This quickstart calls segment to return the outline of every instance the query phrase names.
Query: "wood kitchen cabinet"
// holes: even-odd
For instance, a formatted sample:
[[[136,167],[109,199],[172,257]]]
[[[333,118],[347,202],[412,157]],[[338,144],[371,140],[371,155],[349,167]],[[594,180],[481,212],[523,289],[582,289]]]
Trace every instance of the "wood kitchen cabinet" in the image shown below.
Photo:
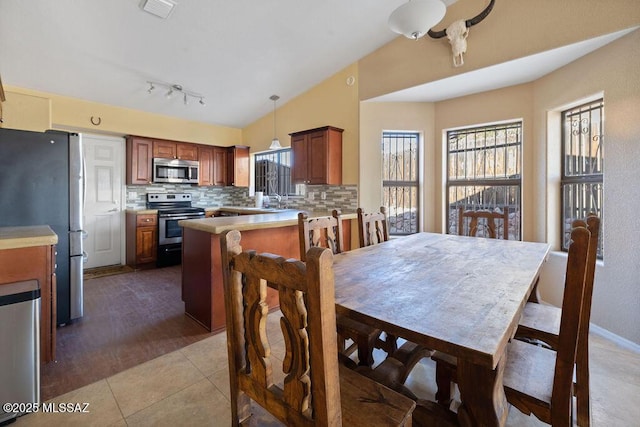
[[[196,144],[179,142],[167,140],[163,140],[153,139],[153,157],[162,158],[188,160],[198,160],[198,145]]]
[[[126,256],[127,264],[136,269],[143,268],[154,267],[157,259],[158,229],[157,214],[138,214],[134,212],[127,212],[126,217]]]
[[[227,185],[227,147],[221,147],[200,145],[198,148],[198,157],[200,169],[199,186],[223,186]]]
[[[314,184],[342,185],[342,137],[343,129],[329,126],[292,133],[290,133],[293,158],[292,173],[292,180],[297,183]]]
[[[213,147],[211,146],[200,145],[198,148],[199,172],[199,179],[198,186],[210,186],[214,185],[213,162]]]
[[[134,136],[128,136],[126,139],[126,183],[129,185],[146,185],[152,183],[153,173],[152,165],[153,153],[153,140],[146,138]]]
[[[249,187],[249,165],[250,161],[249,152],[249,147],[237,145],[228,148],[227,161],[227,185],[239,187]]]
[[[20,282],[37,280],[40,290],[40,361],[42,364],[56,360],[56,314],[57,310],[56,293],[56,245],[52,243],[57,241],[57,237],[48,226],[26,226],[24,227],[4,227],[0,241],[0,286]]]

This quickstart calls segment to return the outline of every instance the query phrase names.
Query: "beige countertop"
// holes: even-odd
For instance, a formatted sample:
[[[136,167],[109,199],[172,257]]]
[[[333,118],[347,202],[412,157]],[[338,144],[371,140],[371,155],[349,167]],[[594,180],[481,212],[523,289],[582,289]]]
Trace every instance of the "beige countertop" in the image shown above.
[[[58,235],[47,225],[37,225],[35,226],[26,226],[4,227],[0,227],[0,250],[9,249],[58,244]]]
[[[125,212],[128,213],[140,215],[147,214],[157,214],[157,209],[153,209],[141,208],[139,209],[126,209]]]
[[[213,234],[219,234],[225,231],[235,229],[241,231],[284,227],[298,225],[298,219],[297,218],[299,210],[289,209],[271,213],[262,213],[255,215],[247,215],[224,217],[218,217],[188,220],[184,220],[177,222],[180,226],[206,232]],[[309,213],[309,218],[314,218],[331,215],[330,211],[315,211]],[[357,218],[356,213],[345,213],[341,215],[343,219],[353,219]]]

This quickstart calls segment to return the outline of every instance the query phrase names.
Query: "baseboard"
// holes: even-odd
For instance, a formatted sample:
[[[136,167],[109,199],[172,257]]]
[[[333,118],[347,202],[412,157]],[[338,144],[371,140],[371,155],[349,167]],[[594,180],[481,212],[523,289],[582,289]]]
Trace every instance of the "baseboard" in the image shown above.
[[[617,345],[623,348],[634,352],[640,354],[640,345],[632,341],[628,340],[592,323],[590,325],[590,333],[594,334],[607,339],[613,342]]]

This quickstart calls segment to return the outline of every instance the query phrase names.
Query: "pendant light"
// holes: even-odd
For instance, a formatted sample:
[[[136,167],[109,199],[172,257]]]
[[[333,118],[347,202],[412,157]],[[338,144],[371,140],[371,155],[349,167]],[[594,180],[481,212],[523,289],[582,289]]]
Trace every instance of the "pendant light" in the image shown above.
[[[272,95],[269,99],[273,101],[274,107],[273,113],[274,125],[274,136],[272,140],[271,144],[269,147],[270,150],[274,150],[281,149],[282,147],[276,133],[276,102],[279,98],[279,96],[277,95]]]

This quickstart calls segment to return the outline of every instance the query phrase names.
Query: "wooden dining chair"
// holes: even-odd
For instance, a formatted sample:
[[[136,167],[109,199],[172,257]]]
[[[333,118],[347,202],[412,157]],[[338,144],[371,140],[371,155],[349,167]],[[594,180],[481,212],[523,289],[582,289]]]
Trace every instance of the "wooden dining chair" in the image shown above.
[[[329,249],[314,247],[306,253],[306,263],[270,254],[258,254],[254,251],[243,251],[240,244],[241,234],[235,229],[221,234],[221,244],[232,418],[233,426],[259,423],[252,415],[254,402],[287,426],[411,425],[414,401],[338,363],[336,337],[335,294],[333,271],[333,255]],[[280,324],[285,346],[285,356],[283,361],[274,360],[266,330],[267,316],[280,314],[270,313],[266,302],[266,286],[278,290],[281,313]],[[273,372],[282,367],[284,378],[283,384],[275,384]]]
[[[360,208],[357,209],[357,217],[359,234],[359,243],[360,247],[364,247],[390,240],[389,237],[388,221],[386,212],[386,208],[382,205],[379,212],[370,213],[366,213]]]
[[[574,221],[573,227],[581,226],[587,228],[591,233],[587,263],[586,280],[585,289],[582,301],[581,318],[576,359],[574,393],[576,397],[577,423],[579,427],[588,427],[590,422],[589,347],[588,343],[590,319],[596,262],[600,227],[600,218],[591,213],[585,220]],[[559,334],[562,312],[560,308],[549,305],[528,302],[525,306],[515,337],[522,340],[537,342],[541,341],[554,350],[558,350],[559,340]]]
[[[465,236],[477,236],[480,229],[483,237],[497,238],[499,234],[496,220],[502,221],[503,235],[504,240],[508,240],[509,220],[509,212],[508,207],[504,207],[501,212],[485,210],[465,210],[464,206],[459,206],[458,219],[458,235]]]
[[[298,212],[298,223],[300,254],[301,260],[305,261],[306,254],[311,247],[322,247],[331,249],[334,254],[342,253],[343,248],[343,244],[342,240],[343,236],[342,223],[342,219],[338,210],[333,210],[331,216],[321,217],[309,219],[307,214],[303,212]]]
[[[545,423],[555,426],[571,426],[573,413],[572,408],[572,395],[573,377],[581,319],[582,302],[587,280],[587,268],[591,234],[587,228],[579,226],[572,229],[567,264],[557,351],[534,345],[518,340],[512,340],[508,345],[503,380],[505,394],[508,402],[526,415],[532,414]],[[451,382],[456,380],[455,369],[455,358],[437,352],[432,357],[436,362],[436,380],[438,388],[437,401],[448,408],[451,400]]]
[[[338,210],[332,210],[332,216],[308,219],[308,215],[302,212],[298,213],[298,221],[300,252],[301,261],[306,261],[306,254],[311,247],[322,247],[331,249],[334,254],[341,253],[343,248],[342,237],[342,219]],[[358,364],[362,366],[370,366],[374,363],[373,354],[373,349],[382,331],[344,316],[337,315],[338,349],[345,363],[349,363],[348,358],[357,348]],[[350,338],[352,345],[347,347],[346,343]]]

